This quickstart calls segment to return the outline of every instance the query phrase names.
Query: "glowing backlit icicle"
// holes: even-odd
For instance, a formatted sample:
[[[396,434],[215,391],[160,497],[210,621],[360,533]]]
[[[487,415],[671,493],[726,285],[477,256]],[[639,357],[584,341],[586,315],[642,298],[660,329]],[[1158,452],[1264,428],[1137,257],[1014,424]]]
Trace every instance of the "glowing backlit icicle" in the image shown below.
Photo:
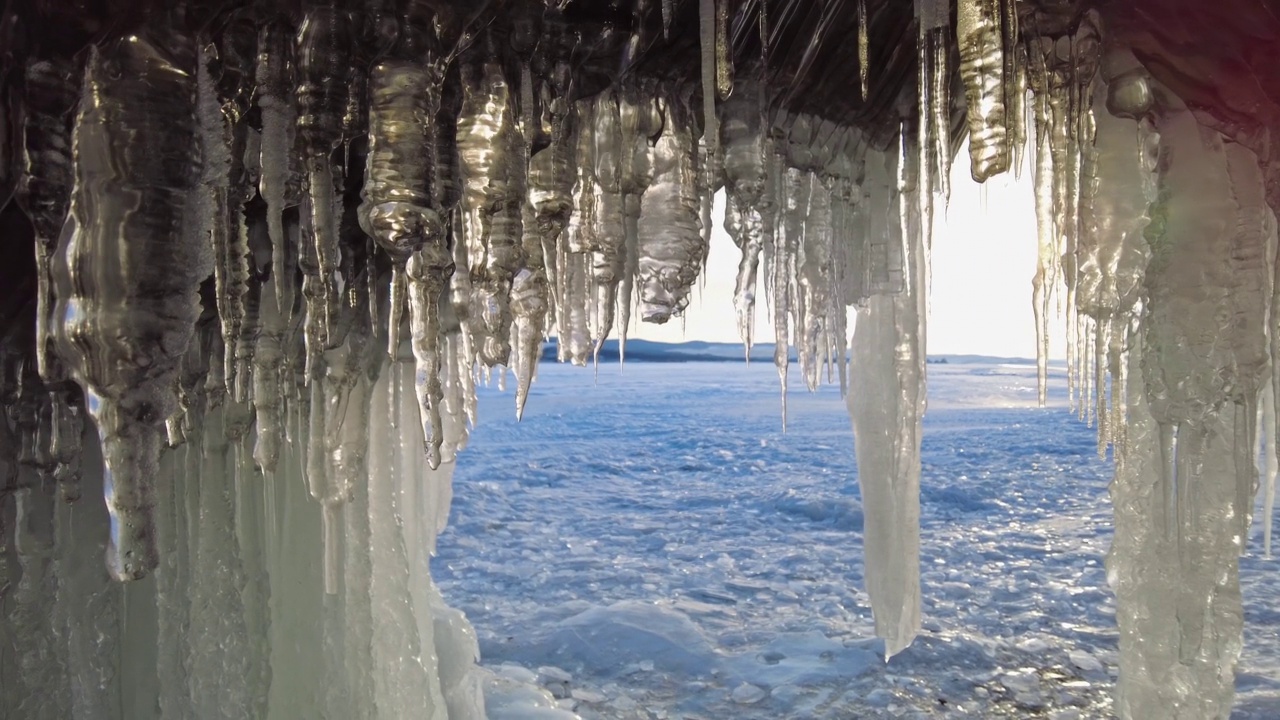
[[[164,51],[139,36],[129,36],[90,50],[73,145],[76,179],[70,213],[75,225],[75,242],[65,243],[53,264],[57,298],[55,333],[60,356],[84,390],[103,445],[108,508],[114,528],[108,553],[108,567],[115,578],[127,581],[145,576],[158,562],[152,519],[153,491],[164,420],[178,410],[174,379],[199,314],[198,287],[211,270],[208,244],[182,230],[195,174],[197,145],[193,117],[194,79],[170,62]]]
[[[858,0],[858,25],[857,38],[859,65],[860,97],[864,102],[869,99],[870,91],[870,51],[869,18],[865,0]]]
[[[369,83],[369,123],[367,163],[359,215],[360,225],[393,260],[393,277],[389,297],[388,356],[395,359],[400,343],[400,327],[406,300],[405,264],[409,256],[427,242],[439,242],[443,231],[440,219],[434,209],[430,178],[434,170],[434,139],[430,122],[434,118],[433,95],[438,92],[438,77],[423,63],[388,59],[378,63],[371,69]]]
[[[957,0],[956,38],[960,57],[960,76],[966,92],[970,141],[971,173],[975,181],[980,183],[1007,170],[1010,162],[1006,125],[1005,90],[1001,4],[1005,0]]]
[[[22,125],[21,168],[15,198],[30,219],[35,238],[37,297],[36,320],[36,359],[41,377],[49,381],[56,381],[50,323],[53,304],[50,265],[69,206],[73,180],[70,125],[69,118],[79,97],[79,70],[70,62],[58,60],[37,60],[29,59],[25,72],[24,121]]]
[[[285,207],[298,201],[297,197],[290,197],[289,188],[299,184],[290,180],[298,174],[294,158],[296,113],[291,95],[293,42],[290,32],[280,22],[263,25],[258,42],[259,51],[255,75],[257,97],[256,103],[260,111],[261,123],[259,194],[267,205],[268,231],[272,249],[272,276],[280,278],[274,285],[277,305],[284,306],[283,290],[292,285],[293,277],[285,277],[286,248],[283,215]]]
[[[668,96],[662,104],[663,131],[653,148],[651,156],[653,180],[643,196],[641,213],[638,224],[639,250],[638,274],[641,285],[640,311],[643,321],[661,324],[681,313],[687,305],[689,291],[697,277],[705,250],[700,224],[696,174],[697,170],[692,113],[675,98]]]
[[[307,313],[316,317],[308,324],[308,355],[313,358],[328,345],[330,317],[337,295],[335,279],[341,256],[338,238],[338,220],[335,216],[335,177],[330,156],[343,139],[344,122],[350,102],[351,72],[350,56],[352,24],[349,17],[332,3],[314,6],[307,14],[299,30],[297,42],[297,130],[301,139],[308,180],[313,265],[309,270],[316,290],[307,296]]]
[[[931,102],[932,115],[929,121],[931,125],[934,144],[933,154],[936,162],[936,171],[937,187],[945,202],[949,202],[951,189],[950,180],[952,157],[951,118],[951,87],[950,46],[942,30],[933,31],[931,42],[932,58],[930,70]]]
[[[878,227],[892,235],[907,232],[907,272],[910,276],[904,292],[893,295],[876,294],[861,308],[851,344],[853,375],[847,401],[853,422],[859,482],[866,507],[866,587],[871,600],[877,635],[884,638],[886,659],[908,647],[920,628],[919,521],[920,446],[925,405],[925,324],[924,298],[927,256],[924,251],[915,199],[908,196],[919,189],[918,185],[898,201],[902,222],[888,222]],[[892,159],[875,153],[867,159],[867,183],[883,187],[892,185]],[[908,185],[901,176],[898,185]]]
[[[463,189],[461,204],[463,215],[463,231],[472,281],[473,330],[479,339],[478,356],[488,366],[506,363],[510,352],[510,289],[512,279],[522,264],[521,228],[527,169],[520,163],[519,141],[509,88],[500,65],[492,61],[483,61],[463,67],[463,103],[458,123],[457,146]]]
[[[732,44],[729,36],[730,26],[730,3],[725,0],[719,0],[716,5],[715,67],[716,75],[716,96],[721,101],[728,99],[733,91],[735,72],[732,55]]]

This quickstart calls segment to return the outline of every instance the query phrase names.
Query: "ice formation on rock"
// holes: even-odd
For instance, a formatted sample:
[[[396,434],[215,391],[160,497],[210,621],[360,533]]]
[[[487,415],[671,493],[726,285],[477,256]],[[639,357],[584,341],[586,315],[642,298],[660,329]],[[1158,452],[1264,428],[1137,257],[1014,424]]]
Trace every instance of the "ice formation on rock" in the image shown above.
[[[180,3],[114,23],[96,15],[63,40],[14,44],[0,58],[0,120],[0,212],[12,194],[30,229],[33,283],[13,285],[17,317],[0,345],[0,536],[0,668],[17,670],[3,709],[25,717],[188,716],[482,717],[471,630],[432,585],[426,563],[448,511],[450,468],[476,420],[476,382],[515,369],[517,415],[527,404],[545,339],[555,336],[560,360],[585,365],[611,335],[625,342],[632,318],[662,323],[682,313],[707,256],[712,194],[726,190],[726,228],[742,252],[733,301],[748,354],[762,290],[774,328],[784,424],[792,348],[808,389],[827,379],[847,387],[867,522],[867,587],[888,657],[907,648],[920,626],[918,517],[929,255],[936,199],[948,199],[955,128],[968,127],[971,176],[982,182],[1032,157],[1039,250],[1032,291],[1043,402],[1051,313],[1066,312],[1069,389],[1081,418],[1098,423],[1099,452],[1115,454],[1116,541],[1108,560],[1121,636],[1120,714],[1126,717],[1225,717],[1242,621],[1236,570],[1257,488],[1256,438],[1268,449],[1266,517],[1274,505],[1277,394],[1276,157],[1254,88],[1213,96],[1167,67],[1125,8],[988,0],[916,0],[913,12],[871,0],[826,3],[812,13],[798,0],[611,3],[308,0],[296,8],[266,2]],[[67,15],[53,3],[0,12],[0,38]],[[109,584],[90,555],[104,549],[114,578],[143,583]],[[104,493],[107,509],[79,498],[81,482]],[[860,321],[850,342],[845,314],[852,305]],[[1265,38],[1275,18],[1249,16]],[[101,442],[85,442],[87,417]]]

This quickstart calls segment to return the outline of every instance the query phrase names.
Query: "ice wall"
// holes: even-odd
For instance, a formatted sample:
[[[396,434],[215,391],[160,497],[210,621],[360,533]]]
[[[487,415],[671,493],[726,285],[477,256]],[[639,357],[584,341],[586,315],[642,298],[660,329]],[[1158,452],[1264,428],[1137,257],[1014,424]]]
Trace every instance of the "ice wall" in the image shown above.
[[[37,469],[23,465],[15,556],[22,569],[3,626],[15,643],[3,653],[6,683],[0,710],[13,718],[330,717],[359,718],[484,718],[474,632],[461,613],[445,605],[430,577],[428,561],[449,511],[453,459],[431,470],[422,451],[410,360],[376,362],[365,393],[348,404],[344,417],[369,443],[353,458],[351,493],[337,514],[337,555],[323,563],[326,506],[309,497],[306,450],[312,443],[304,394],[290,397],[285,421],[287,436],[275,472],[261,473],[252,456],[251,408],[215,385],[200,389],[196,402],[203,412],[189,427],[185,443],[160,453],[154,519],[162,560],[149,577],[125,584],[110,581],[100,561],[108,536],[108,514],[99,502],[58,503],[41,491]],[[80,463],[88,493],[100,491],[102,460],[89,438]],[[449,414],[445,423],[446,449],[460,440],[462,417]],[[19,406],[42,400],[20,397]]]

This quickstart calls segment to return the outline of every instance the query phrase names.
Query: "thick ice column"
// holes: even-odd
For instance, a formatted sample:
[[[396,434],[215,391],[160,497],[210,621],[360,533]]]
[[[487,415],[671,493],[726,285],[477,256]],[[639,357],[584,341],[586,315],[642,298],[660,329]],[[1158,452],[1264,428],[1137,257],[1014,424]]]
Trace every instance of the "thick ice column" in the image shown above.
[[[91,49],[74,139],[76,186],[70,211],[76,230],[59,249],[54,269],[58,295],[56,332],[60,355],[83,388],[102,440],[108,478],[105,485],[113,526],[108,562],[112,575],[121,580],[142,578],[158,562],[150,511],[164,420],[176,411],[175,376],[199,314],[198,287],[211,270],[208,245],[183,229],[196,160],[193,114],[194,86],[191,75],[172,63],[164,50],[140,36],[131,36]]]
[[[847,400],[853,423],[859,483],[866,513],[865,542],[866,581],[878,635],[886,641],[886,659],[909,646],[920,628],[919,531],[920,448],[925,397],[924,293],[927,262],[917,217],[912,217],[913,199],[901,203],[906,221],[878,226],[893,235],[906,231],[906,269],[910,277],[903,292],[891,295],[873,295],[860,310],[851,344],[853,373]],[[873,152],[867,159],[867,184],[892,187],[892,159]]]
[[[1117,593],[1121,642],[1121,678],[1118,707],[1122,717],[1226,718],[1233,698],[1233,671],[1240,652],[1242,619],[1236,560],[1243,547],[1256,470],[1251,452],[1257,398],[1268,358],[1264,328],[1269,286],[1260,172],[1253,154],[1198,124],[1191,112],[1165,89],[1156,87],[1154,117],[1159,139],[1159,190],[1145,235],[1153,250],[1145,281],[1147,298],[1141,331],[1129,334],[1130,353],[1126,440],[1119,448],[1114,494],[1117,535],[1108,560],[1108,576]],[[1113,108],[1123,98],[1112,92]]]

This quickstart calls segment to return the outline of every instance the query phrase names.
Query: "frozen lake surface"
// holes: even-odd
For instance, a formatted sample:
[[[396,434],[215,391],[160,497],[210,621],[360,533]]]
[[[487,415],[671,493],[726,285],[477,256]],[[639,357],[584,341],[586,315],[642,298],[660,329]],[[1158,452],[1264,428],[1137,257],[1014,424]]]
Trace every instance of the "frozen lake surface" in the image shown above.
[[[614,362],[592,370],[543,363],[522,423],[515,423],[512,393],[487,388],[480,394],[480,423],[457,467],[450,527],[441,537],[433,571],[448,601],[468,613],[479,635],[483,662],[504,678],[537,682],[562,697],[558,705],[585,718],[760,718],[999,717],[1096,718],[1109,716],[1118,655],[1114,605],[1103,562],[1110,543],[1109,462],[1097,458],[1095,432],[1067,411],[1063,373],[1053,372],[1050,408],[1035,408],[1035,369],[1031,362],[965,358],[930,364],[921,496],[924,631],[911,647],[885,664],[863,587],[862,523],[850,422],[838,386],[807,393],[793,367],[787,433],[781,431],[777,373],[767,361],[636,362],[632,354],[623,373]],[[1235,718],[1280,718],[1280,561],[1261,559],[1261,523],[1255,523],[1250,551],[1241,566],[1246,622]],[[533,718],[528,706],[498,687],[490,703],[491,717]],[[701,355],[735,357],[739,351],[712,348]]]

